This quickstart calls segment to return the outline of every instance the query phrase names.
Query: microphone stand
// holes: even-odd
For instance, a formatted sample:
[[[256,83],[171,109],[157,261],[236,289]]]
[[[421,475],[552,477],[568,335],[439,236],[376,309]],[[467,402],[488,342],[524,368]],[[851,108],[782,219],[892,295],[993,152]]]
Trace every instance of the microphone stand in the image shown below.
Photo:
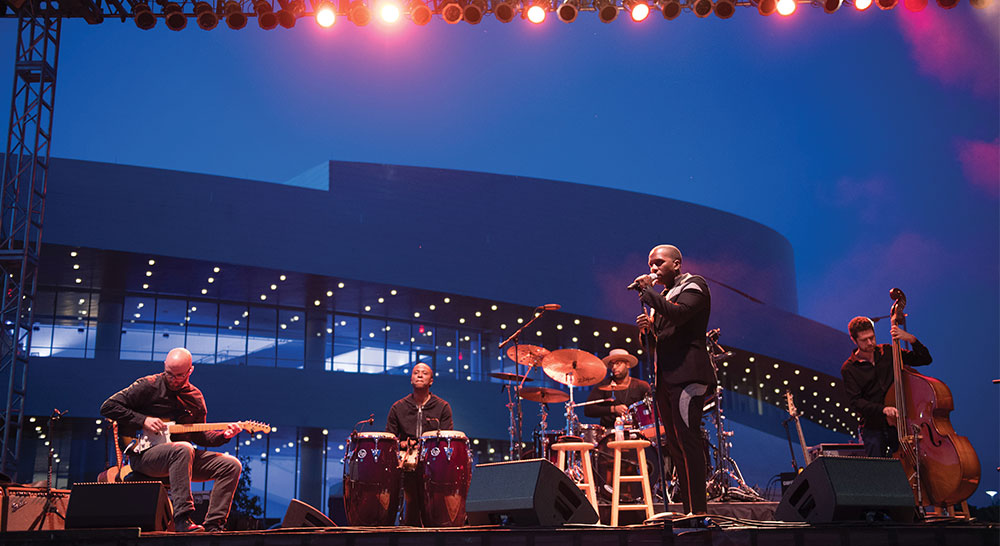
[[[43,530],[50,513],[65,521],[65,516],[58,511],[58,507],[55,501],[57,496],[52,490],[52,481],[54,450],[55,439],[53,435],[54,424],[62,418],[68,411],[61,411],[55,408],[48,421],[47,426],[49,445],[47,464],[48,463],[46,483],[44,493],[45,502],[38,515],[28,528],[28,531]]]
[[[657,459],[656,463],[659,477],[659,484],[664,503],[664,512],[668,512],[668,506],[671,501],[668,487],[663,455],[663,443],[661,435],[661,427],[663,422],[660,417],[657,392],[658,386],[655,364],[655,334],[651,329],[644,337],[640,329],[639,336],[640,345],[643,349],[643,363],[645,367],[651,388],[652,403]],[[646,305],[642,302],[640,289],[639,294],[640,307],[643,314],[649,314]]]
[[[516,386],[508,386],[508,409],[511,415],[511,424],[509,428],[510,441],[509,454],[511,461],[520,460],[522,455],[523,431],[523,416],[520,392],[524,382],[527,378],[528,372]],[[518,360],[519,337],[521,333],[544,314],[546,310],[544,307],[538,307],[529,321],[524,324],[498,345],[498,350],[512,342],[514,343],[515,359],[515,371],[521,371],[516,367],[522,364]]]

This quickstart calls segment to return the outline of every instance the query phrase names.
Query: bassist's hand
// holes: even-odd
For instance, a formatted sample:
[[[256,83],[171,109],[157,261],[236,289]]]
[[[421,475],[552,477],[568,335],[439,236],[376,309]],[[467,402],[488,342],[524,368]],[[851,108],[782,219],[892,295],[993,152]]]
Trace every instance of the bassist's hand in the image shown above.
[[[146,417],[143,425],[143,429],[155,434],[161,434],[167,430],[167,424],[160,419],[155,417]]]
[[[895,426],[896,421],[898,417],[898,413],[896,408],[891,406],[887,406],[883,408],[883,413],[886,417],[889,424]]]
[[[890,331],[892,339],[897,340],[901,340],[911,344],[918,340],[916,337],[893,324]]]

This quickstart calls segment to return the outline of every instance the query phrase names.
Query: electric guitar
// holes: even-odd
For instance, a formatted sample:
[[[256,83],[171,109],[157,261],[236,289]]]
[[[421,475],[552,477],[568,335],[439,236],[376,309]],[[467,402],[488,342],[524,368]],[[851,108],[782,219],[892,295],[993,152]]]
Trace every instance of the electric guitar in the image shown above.
[[[119,443],[118,428],[117,421],[111,421],[112,433],[112,437],[115,445],[116,461],[116,465],[110,467],[100,473],[97,478],[97,482],[106,483],[122,482],[132,471],[130,465],[123,463],[123,454]]]
[[[166,422],[167,430],[161,433],[154,433],[144,429],[140,431],[128,449],[129,453],[140,453],[154,446],[170,442],[171,434],[181,434],[195,432],[220,431],[228,428],[231,423],[205,423],[179,424],[172,422]],[[268,433],[272,430],[269,425],[256,421],[240,421],[236,422],[244,431],[253,433],[257,432]]]
[[[793,397],[790,391],[786,390],[785,397],[786,395],[787,409],[788,413],[794,418],[799,441],[802,450],[804,463],[803,468],[807,466],[811,463],[811,460],[804,437],[799,418],[799,413],[794,403]]]

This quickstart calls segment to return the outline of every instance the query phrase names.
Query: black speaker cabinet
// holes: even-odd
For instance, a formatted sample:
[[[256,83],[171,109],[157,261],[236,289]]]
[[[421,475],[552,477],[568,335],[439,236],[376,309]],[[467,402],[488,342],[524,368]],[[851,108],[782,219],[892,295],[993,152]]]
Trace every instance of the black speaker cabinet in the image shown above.
[[[477,465],[473,473],[466,505],[469,525],[503,524],[519,526],[557,526],[569,523],[598,523],[598,515],[584,494],[573,481],[548,460],[541,459]]]
[[[877,520],[890,519],[897,522],[913,522],[915,503],[913,494],[900,462],[894,459],[861,458],[857,457],[819,457],[800,473],[784,493],[775,513],[775,519],[783,521],[805,521],[811,523],[823,523],[836,521]]]
[[[163,483],[157,481],[147,482],[96,483],[78,483],[73,485],[67,510],[65,529],[139,527],[144,531],[170,531],[174,530],[173,511]]]
[[[287,509],[281,524],[281,528],[322,527],[336,527],[336,523],[321,512],[310,505],[296,499],[292,499]]]

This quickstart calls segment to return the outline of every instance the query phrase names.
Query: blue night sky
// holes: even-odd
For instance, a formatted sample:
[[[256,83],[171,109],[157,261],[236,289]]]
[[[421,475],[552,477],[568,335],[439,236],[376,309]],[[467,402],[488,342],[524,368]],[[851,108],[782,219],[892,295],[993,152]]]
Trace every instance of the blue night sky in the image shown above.
[[[900,286],[909,296],[910,330],[928,345],[935,361],[925,372],[946,381],[956,397],[955,429],[971,439],[982,461],[984,485],[969,502],[985,504],[984,489],[997,490],[999,387],[989,382],[1000,375],[1000,151],[1000,3],[979,11],[964,2],[948,12],[932,4],[922,12],[842,9],[832,16],[803,4],[792,17],[760,17],[754,9],[740,8],[732,19],[698,19],[689,12],[667,22],[654,11],[644,24],[632,24],[625,14],[606,26],[588,11],[568,26],[553,16],[537,27],[520,20],[504,25],[488,16],[481,25],[412,24],[355,26],[342,19],[330,30],[304,19],[293,30],[260,31],[253,18],[244,30],[201,31],[192,22],[180,33],[168,31],[161,20],[152,32],[113,20],[93,27],[78,19],[63,25],[52,155],[282,182],[329,159],[437,167],[530,176],[625,189],[702,204],[753,219],[787,236],[795,250],[800,314],[842,330],[854,314],[887,315],[889,287]],[[15,20],[0,20],[0,104],[7,105],[15,39]],[[597,220],[618,214],[624,246],[631,231],[670,224],[669,218],[629,218],[629,211],[591,211]],[[884,321],[877,331],[880,341],[889,341]],[[549,203],[529,203],[543,213]],[[837,364],[849,355],[828,355]]]

